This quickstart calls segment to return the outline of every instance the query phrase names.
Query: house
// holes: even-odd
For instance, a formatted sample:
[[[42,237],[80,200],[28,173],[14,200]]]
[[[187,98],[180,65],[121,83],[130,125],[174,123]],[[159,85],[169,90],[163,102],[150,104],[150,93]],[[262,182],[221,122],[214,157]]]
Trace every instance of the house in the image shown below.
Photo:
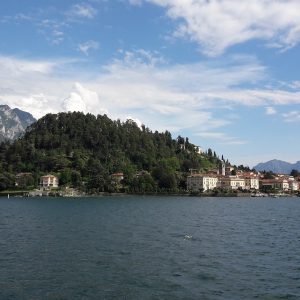
[[[25,187],[29,185],[33,185],[34,181],[32,174],[33,173],[27,172],[24,172],[16,174],[15,179],[15,186],[18,187]]]
[[[239,189],[245,189],[245,179],[237,176],[229,176],[221,178],[221,179],[219,183],[219,187],[226,189],[236,190]]]
[[[285,178],[283,177],[281,178],[267,179],[263,179],[259,181],[260,189],[267,190],[276,190],[285,191],[289,190],[290,186],[289,185],[289,181]]]
[[[218,178],[216,176],[205,174],[206,175],[200,174],[193,174],[187,177],[187,190],[195,192],[211,190],[217,187],[218,182]]]
[[[195,146],[195,152],[199,154],[202,154],[203,152],[203,151],[202,147],[198,146]]]
[[[250,190],[258,190],[259,188],[259,178],[257,176],[253,175],[248,175],[243,177],[245,181],[245,189]]]
[[[299,182],[294,179],[296,178],[292,177],[289,177],[288,179],[289,189],[292,191],[298,191],[299,189]]]
[[[58,177],[54,176],[55,175],[47,174],[49,175],[45,175],[40,178],[40,186],[44,188],[57,188],[59,184],[59,182]]]
[[[111,174],[111,177],[114,182],[119,183],[124,179],[124,174],[121,172],[117,172],[119,173],[115,173]]]

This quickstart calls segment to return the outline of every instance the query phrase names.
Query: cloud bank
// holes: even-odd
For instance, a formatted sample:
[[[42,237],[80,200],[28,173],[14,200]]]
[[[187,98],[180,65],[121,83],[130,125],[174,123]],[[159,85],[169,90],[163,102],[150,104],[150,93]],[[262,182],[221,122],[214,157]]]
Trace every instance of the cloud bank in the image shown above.
[[[251,40],[258,39],[263,40],[268,47],[274,47],[283,50],[293,47],[300,41],[300,1],[296,0],[253,0],[249,1],[233,0],[200,0],[196,1],[192,0],[129,0],[132,5],[140,5],[144,2],[152,3],[159,6],[166,8],[168,17],[176,22],[177,26],[173,33],[175,37],[187,38],[197,43],[202,53],[209,56],[217,56],[221,54],[231,47]]]
[[[0,102],[29,111],[37,118],[49,112],[68,111],[80,111],[101,114],[106,113],[114,119],[120,118],[125,121],[127,117],[141,120],[145,125],[158,130],[168,130],[175,132],[185,129],[201,127],[201,132],[216,132],[215,128],[221,128],[236,121],[229,116],[236,106],[260,107],[270,114],[276,112],[274,107],[293,104],[300,104],[300,89],[285,89],[251,88],[251,83],[256,86],[257,82],[268,80],[268,75],[266,69],[252,57],[227,58],[226,63],[212,64],[204,62],[191,64],[169,65],[156,53],[139,50],[134,52],[123,51],[123,56],[104,66],[92,76],[85,76],[83,71],[74,72],[80,62],[61,59],[54,61],[33,61],[10,57],[0,56]],[[226,140],[233,143],[237,140]]]

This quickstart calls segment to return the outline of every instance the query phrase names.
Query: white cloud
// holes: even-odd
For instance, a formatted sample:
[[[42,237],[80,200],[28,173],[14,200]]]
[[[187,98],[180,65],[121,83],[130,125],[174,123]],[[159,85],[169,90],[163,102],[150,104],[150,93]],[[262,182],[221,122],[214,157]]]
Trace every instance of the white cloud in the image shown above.
[[[89,41],[88,41],[84,43],[79,44],[78,46],[78,50],[85,54],[87,56],[89,55],[89,51],[91,50],[95,50],[99,49],[99,43],[97,41],[91,40]]]
[[[64,110],[73,112],[74,111],[78,111],[86,113],[89,112],[99,113],[104,114],[109,112],[105,109],[100,107],[100,100],[97,93],[84,87],[83,85],[77,82],[74,85],[73,90],[70,94],[69,97],[64,100],[62,105]],[[94,110],[94,107],[97,107],[97,110]]]
[[[240,145],[247,144],[248,142],[244,140],[238,139],[240,138],[230,136],[225,133],[221,132],[212,132],[202,131],[204,132],[199,132],[194,135],[196,135],[202,138],[213,140],[218,143],[220,144],[233,145]]]
[[[269,107],[271,106],[267,107],[266,108],[266,114],[269,115],[273,115],[277,114],[277,110],[273,107]]]
[[[174,133],[183,129],[200,130],[210,132],[237,121],[230,117],[233,111],[228,111],[237,105],[270,107],[289,104],[300,104],[300,91],[258,89],[240,88],[245,84],[266,78],[266,69],[252,58],[247,57],[236,59],[227,58],[225,63],[220,63],[218,67],[209,63],[199,63],[179,65],[160,64],[165,60],[158,54],[139,50],[135,52],[124,52],[124,57],[114,61],[95,74],[83,72],[77,66],[78,61],[73,61],[60,59],[56,61],[32,61],[0,56],[0,102],[32,112],[37,118],[48,112],[56,112],[64,110],[75,110],[100,114],[109,112],[109,116],[114,119],[119,118],[125,120],[128,116],[132,115],[154,130],[168,130]],[[225,110],[221,117],[217,117],[216,110]],[[235,143],[239,141],[232,140],[227,142]]]
[[[300,81],[293,81],[290,85],[291,88],[294,89],[300,89]]]
[[[19,75],[23,76],[24,74],[33,73],[47,74],[51,72],[57,65],[56,62],[52,61],[41,61],[35,60],[29,61],[31,60],[20,59],[13,57],[0,56],[0,66],[1,70],[5,75],[5,71],[9,76],[14,76],[14,77]]]
[[[284,120],[287,122],[300,122],[300,111],[293,111],[283,114]]]
[[[250,40],[256,39],[265,40],[268,46],[284,49],[288,49],[296,45],[300,40],[300,1],[296,0],[253,0],[249,1],[233,0],[183,0],[144,0],[144,2],[149,2],[166,8],[168,17],[175,20],[179,23],[173,35],[179,37],[189,38],[199,44],[201,52],[210,56],[214,56],[222,54],[225,50],[232,46],[243,43]],[[140,1],[129,0],[131,4],[139,4]]]
[[[93,7],[90,5],[86,3],[82,3],[80,4],[76,4],[71,7],[67,14],[69,17],[76,18],[76,17],[83,18],[93,19],[97,14],[97,10]]]
[[[131,5],[135,5],[140,6],[142,4],[142,0],[129,0],[129,2]]]

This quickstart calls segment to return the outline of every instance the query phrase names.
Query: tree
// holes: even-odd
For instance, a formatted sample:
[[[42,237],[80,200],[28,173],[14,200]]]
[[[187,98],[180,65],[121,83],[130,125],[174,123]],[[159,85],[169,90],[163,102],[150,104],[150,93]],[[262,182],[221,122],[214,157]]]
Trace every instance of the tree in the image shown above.
[[[211,157],[213,156],[212,149],[210,148],[208,148],[207,153],[208,156]]]
[[[271,171],[267,171],[269,172],[265,172],[264,177],[264,179],[274,179],[275,178],[275,174]]]
[[[159,180],[159,186],[161,189],[174,190],[177,186],[176,178],[175,178],[174,174],[170,173],[164,173]]]
[[[199,155],[195,150],[196,146],[191,143],[188,138],[178,136],[177,140],[173,139],[170,132],[153,132],[144,126],[140,128],[132,121],[123,122],[110,120],[106,115],[95,116],[91,114],[85,115],[79,112],[70,113],[48,114],[33,124],[19,140],[11,143],[0,143],[0,164],[2,189],[14,186],[14,174],[31,172],[36,185],[41,174],[50,173],[58,173],[60,178],[60,184],[84,188],[89,192],[115,190],[116,186],[111,183],[110,174],[117,172],[123,172],[125,177],[124,185],[129,191],[132,185],[136,185],[143,190],[156,189],[159,184],[161,189],[175,189],[183,186],[184,172],[194,169],[205,171],[216,167],[219,161],[217,154],[210,149],[206,154]],[[145,171],[152,175],[135,181],[135,173]]]
[[[293,169],[290,174],[291,176],[296,177],[300,176],[300,172],[298,170],[294,169]]]

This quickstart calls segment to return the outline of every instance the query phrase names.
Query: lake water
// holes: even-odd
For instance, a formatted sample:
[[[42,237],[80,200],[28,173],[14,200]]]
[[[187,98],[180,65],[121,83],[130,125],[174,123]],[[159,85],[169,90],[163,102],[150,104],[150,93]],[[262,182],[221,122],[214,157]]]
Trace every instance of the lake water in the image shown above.
[[[0,299],[181,299],[300,299],[300,198],[205,198],[183,197],[129,197],[122,197],[61,199],[57,198],[0,198]]]

